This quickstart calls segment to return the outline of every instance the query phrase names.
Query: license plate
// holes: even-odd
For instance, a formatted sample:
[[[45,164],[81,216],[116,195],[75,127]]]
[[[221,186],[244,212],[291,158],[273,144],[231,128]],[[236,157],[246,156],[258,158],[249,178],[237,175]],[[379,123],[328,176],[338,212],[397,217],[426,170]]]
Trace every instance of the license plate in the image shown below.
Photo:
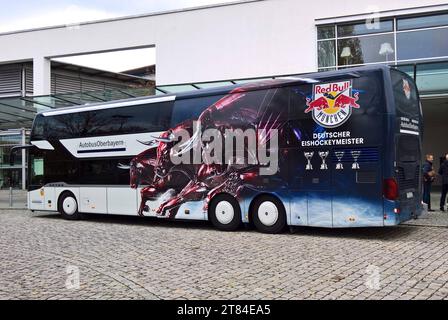
[[[414,197],[414,196],[413,192],[408,192],[407,194],[407,198],[410,199]]]

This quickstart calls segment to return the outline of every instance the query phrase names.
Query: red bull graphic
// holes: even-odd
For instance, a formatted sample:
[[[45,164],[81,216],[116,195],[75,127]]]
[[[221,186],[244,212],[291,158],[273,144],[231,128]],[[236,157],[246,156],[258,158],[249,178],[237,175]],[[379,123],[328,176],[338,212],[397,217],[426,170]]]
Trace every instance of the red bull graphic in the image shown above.
[[[279,90],[267,89],[260,106],[254,104],[249,91],[250,85],[246,85],[235,89],[225,96],[204,110],[197,119],[188,119],[149,141],[138,141],[148,146],[147,150],[139,154],[132,159],[129,166],[120,164],[118,168],[130,170],[130,187],[136,189],[141,186],[141,201],[138,212],[140,216],[154,212],[160,217],[174,218],[182,204],[189,202],[203,201],[203,211],[207,211],[211,199],[218,194],[227,193],[238,198],[245,189],[256,189],[261,176],[273,175],[277,173],[278,169],[269,166],[273,160],[259,154],[260,161],[251,161],[253,154],[262,150],[269,150],[270,158],[277,157],[275,151],[278,147],[278,136],[277,131],[282,129],[285,124],[280,120],[282,112],[281,108],[267,108],[273,99],[283,92]],[[231,158],[225,161],[211,162],[207,160],[206,151],[210,145],[209,141],[201,140],[202,134],[207,130],[214,130],[217,137],[226,137],[235,129],[242,133],[242,129],[257,129],[255,138],[257,146],[257,150],[243,144],[243,148],[247,151],[240,158],[236,150],[240,150],[232,144],[230,152]],[[189,160],[199,150],[200,162],[174,162],[172,158],[186,154]],[[178,141],[182,136],[181,132],[185,132],[189,136],[185,142]],[[221,148],[225,148],[227,143],[220,143]],[[221,151],[215,149],[215,155]]]
[[[360,105],[356,102],[360,99],[357,92],[352,97],[352,82],[350,81],[345,81],[314,85],[313,90],[313,99],[307,98],[305,114],[311,112],[314,121],[323,127],[328,128],[334,128],[339,126],[346,122],[350,117],[352,113],[352,108],[360,108]]]
[[[405,94],[405,95],[408,100],[411,99],[411,87],[409,83],[406,79],[403,79],[403,90]]]

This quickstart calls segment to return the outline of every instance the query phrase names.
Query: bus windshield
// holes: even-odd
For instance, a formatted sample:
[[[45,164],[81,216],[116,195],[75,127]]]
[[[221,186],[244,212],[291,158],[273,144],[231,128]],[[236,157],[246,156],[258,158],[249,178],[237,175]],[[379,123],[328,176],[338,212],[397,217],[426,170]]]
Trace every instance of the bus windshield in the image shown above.
[[[418,91],[414,82],[406,74],[396,70],[391,69],[391,75],[392,87],[394,96],[394,100],[396,108],[396,113],[398,117],[403,117],[420,118],[420,106],[418,96]]]

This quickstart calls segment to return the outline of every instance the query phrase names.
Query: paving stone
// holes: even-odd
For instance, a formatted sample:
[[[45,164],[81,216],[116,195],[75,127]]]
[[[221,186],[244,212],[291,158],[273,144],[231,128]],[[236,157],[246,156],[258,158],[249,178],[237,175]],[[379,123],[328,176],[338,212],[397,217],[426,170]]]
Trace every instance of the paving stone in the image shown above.
[[[229,233],[214,230],[208,223],[196,222],[192,223],[136,218],[101,216],[90,216],[81,221],[65,221],[57,215],[30,212],[23,210],[0,210],[0,299],[237,299],[437,299],[447,299],[448,292],[448,228],[432,226],[429,222],[431,215],[421,225],[414,223],[391,228],[329,229],[298,228],[294,234],[269,235],[245,230]],[[432,215],[441,226],[442,215]]]

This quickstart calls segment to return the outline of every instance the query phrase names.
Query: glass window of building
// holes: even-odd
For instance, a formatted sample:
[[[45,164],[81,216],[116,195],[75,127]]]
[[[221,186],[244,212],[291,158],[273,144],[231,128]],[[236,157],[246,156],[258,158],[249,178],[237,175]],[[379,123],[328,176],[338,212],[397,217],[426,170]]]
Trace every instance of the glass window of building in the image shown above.
[[[389,34],[387,35],[383,35],[342,39],[338,41],[338,65],[356,65],[368,63],[391,62],[395,61],[394,52],[395,54],[394,41],[394,36]]]
[[[409,75],[410,77],[414,78],[414,66],[412,65],[400,65],[395,67],[396,69],[405,73]]]
[[[393,17],[382,19],[378,21],[373,20],[369,21],[317,26],[317,51],[319,71],[323,71],[367,64],[381,64],[398,65],[444,59],[448,59],[448,12],[438,14],[415,16]]]
[[[428,94],[435,94],[446,93],[446,88],[448,88],[448,62],[438,62],[434,63],[426,64],[421,64],[416,66],[416,77],[417,85],[421,94],[423,93]]]
[[[399,31],[415,29],[424,28],[436,27],[448,25],[448,13],[443,14],[426,16],[403,18],[397,19],[397,30]]]
[[[350,37],[354,36],[372,34],[389,32],[393,32],[393,20],[380,21],[376,21],[372,20],[373,21],[366,21],[358,23],[352,24],[338,25],[337,28],[338,37]]]
[[[336,41],[334,40],[330,40],[326,41],[319,41],[318,44],[318,64],[319,68],[327,67],[331,67],[336,65]]]
[[[331,26],[322,26],[318,27],[318,32],[317,32],[319,41],[320,40],[325,39],[334,39],[335,37],[335,26],[333,25],[329,25]]]
[[[421,59],[437,57],[443,57],[448,56],[448,28],[442,28],[440,29],[434,29],[406,32],[401,32],[397,34],[398,60]]]
[[[12,147],[18,145],[22,144],[22,137],[21,132],[13,133],[0,131],[0,189],[6,189],[10,187],[17,188],[21,188],[22,184],[22,152],[17,152],[14,158],[14,163],[10,164],[10,152]]]

